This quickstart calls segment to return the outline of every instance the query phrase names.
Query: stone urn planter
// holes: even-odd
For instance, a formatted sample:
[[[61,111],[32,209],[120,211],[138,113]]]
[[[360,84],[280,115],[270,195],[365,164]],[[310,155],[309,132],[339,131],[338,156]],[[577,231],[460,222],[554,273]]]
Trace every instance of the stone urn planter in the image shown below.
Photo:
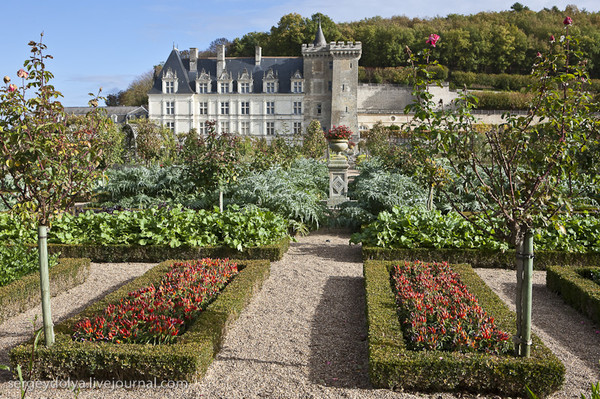
[[[348,148],[348,140],[346,139],[333,139],[335,140],[330,140],[328,141],[329,147],[332,153],[339,155],[343,152],[345,152]]]

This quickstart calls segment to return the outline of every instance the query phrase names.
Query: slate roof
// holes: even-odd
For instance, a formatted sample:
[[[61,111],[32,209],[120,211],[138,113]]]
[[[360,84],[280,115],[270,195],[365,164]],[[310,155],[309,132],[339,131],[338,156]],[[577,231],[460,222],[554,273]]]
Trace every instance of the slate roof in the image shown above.
[[[105,110],[107,116],[111,117],[115,115],[117,120],[115,121],[118,123],[123,123],[127,121],[128,117],[148,117],[148,111],[145,107],[141,106],[101,106],[97,108]],[[93,109],[92,107],[64,107],[65,113],[71,115],[85,115]]]
[[[303,57],[262,57],[260,65],[256,66],[254,58],[225,58],[225,70],[230,73],[234,83],[233,92],[237,92],[237,80],[245,68],[252,77],[253,81],[253,93],[263,93],[262,79],[271,68],[278,81],[280,93],[291,93],[291,78],[297,70],[303,75]],[[217,89],[217,58],[197,58],[197,68],[194,72],[189,70],[190,60],[181,58],[179,53],[175,48],[169,56],[163,67],[163,71],[171,69],[177,74],[178,84],[178,93],[193,93],[195,89],[195,80],[202,70],[210,74],[212,85],[211,92],[215,93]],[[154,81],[154,85],[148,94],[162,94],[162,73]]]

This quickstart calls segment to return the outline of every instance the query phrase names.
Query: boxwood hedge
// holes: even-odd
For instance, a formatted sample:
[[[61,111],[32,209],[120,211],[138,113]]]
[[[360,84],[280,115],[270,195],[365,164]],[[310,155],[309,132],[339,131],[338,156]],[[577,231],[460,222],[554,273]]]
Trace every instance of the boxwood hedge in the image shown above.
[[[35,306],[41,302],[40,288],[40,276],[39,271],[25,276],[7,285],[0,288],[0,324],[8,318],[20,313],[31,307]],[[59,293],[81,284],[87,279],[90,269],[90,259],[81,259],[61,258],[58,263],[49,270],[50,288],[51,297]]]
[[[419,260],[427,262],[443,259],[451,263],[470,263],[473,267],[515,269],[515,250],[477,249],[447,249],[425,248],[406,248],[390,249],[375,247],[363,247],[363,260],[386,260]],[[596,265],[600,264],[600,253],[575,253],[556,251],[535,251],[534,270],[545,270],[550,265],[569,265],[573,267]]]
[[[56,343],[51,347],[38,346],[35,355],[33,379],[52,379],[59,378],[109,380],[144,381],[183,381],[195,381],[203,375],[221,346],[225,332],[230,324],[237,318],[252,296],[260,289],[270,272],[270,262],[266,260],[240,260],[238,263],[239,273],[175,343],[170,345],[124,344],[117,345],[104,342],[74,342],[71,337],[74,325],[83,318],[99,314],[108,304],[117,302],[129,292],[159,281],[174,261],[165,261],[141,276],[85,309],[82,313],[55,326]],[[11,350],[10,357],[12,366],[28,363],[32,349],[32,342],[30,341]]]
[[[393,262],[367,260],[364,264],[364,272],[366,292],[366,307],[368,327],[369,369],[370,377],[373,387],[428,392],[453,391],[457,392],[492,393],[511,396],[515,395],[526,396],[525,386],[542,395],[546,395],[558,389],[564,381],[565,368],[558,358],[545,346],[537,336],[533,336],[532,356],[528,358],[519,358],[511,355],[497,356],[478,353],[460,353],[437,351],[410,351],[406,347],[396,309],[395,299],[390,282],[390,275]],[[515,334],[515,316],[508,308],[479,277],[469,265],[453,265],[453,269],[460,274],[462,281],[478,299],[481,306],[493,317],[500,328],[511,334]]]
[[[48,244],[48,250],[50,254],[58,253],[66,257],[88,257],[94,262],[161,262],[167,259],[227,258],[246,259],[267,259],[271,261],[280,260],[288,249],[290,238],[286,237],[272,244],[263,246],[246,248],[241,251],[236,249],[223,246],[192,247],[184,246],[172,248],[167,245],[150,245],[146,246],[136,245],[110,245],[88,244],[71,245],[61,244]]]
[[[547,268],[546,281],[548,289],[559,294],[563,299],[567,303],[597,323],[600,323],[600,285],[590,279],[583,277],[593,271],[599,271],[600,267],[592,267],[576,268],[565,266],[550,266]]]

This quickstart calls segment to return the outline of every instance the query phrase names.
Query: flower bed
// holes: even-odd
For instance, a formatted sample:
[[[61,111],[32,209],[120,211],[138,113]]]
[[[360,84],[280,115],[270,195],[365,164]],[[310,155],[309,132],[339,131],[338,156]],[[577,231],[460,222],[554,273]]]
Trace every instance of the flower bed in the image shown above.
[[[482,309],[477,300],[460,280],[459,276],[445,263],[424,263],[417,261],[413,262],[396,263],[392,271],[392,277],[395,284],[396,296],[400,318],[407,341],[407,347],[412,350],[440,350],[466,352],[473,351],[496,354],[507,354],[512,348],[509,341],[509,335],[497,328],[493,319]]]
[[[548,289],[559,294],[563,299],[567,303],[597,323],[600,323],[600,285],[594,280],[593,275],[597,275],[600,271],[600,267],[589,267],[577,268],[565,266],[550,266],[547,268],[546,283]]]
[[[541,341],[537,336],[533,335],[532,356],[526,359],[516,357],[510,354],[498,355],[472,351],[420,350],[410,350],[398,316],[394,293],[390,283],[392,269],[397,262],[371,261],[364,262],[367,320],[368,324],[369,370],[371,382],[374,387],[426,392],[452,391],[457,392],[491,393],[509,396],[526,396],[525,386],[542,395],[546,395],[558,389],[563,383],[565,370],[563,365]],[[468,265],[452,265],[452,269],[459,275],[462,282],[479,302],[480,306],[493,318],[500,329],[510,334],[515,334],[515,316]]]
[[[159,344],[172,343],[199,314],[238,271],[237,264],[226,260],[203,259],[191,262],[179,262],[171,265],[171,270],[163,277],[158,286],[150,285],[131,292],[117,304],[109,304],[101,315],[83,320],[76,324],[73,339],[79,341],[104,341],[116,343],[146,343]]]
[[[133,343],[112,344],[112,342],[74,341],[72,337],[75,326],[83,320],[95,318],[111,305],[117,305],[131,292],[153,285],[157,286],[163,277],[172,270],[173,261],[163,262],[136,279],[87,308],[80,314],[55,326],[56,343],[50,348],[41,345],[36,349],[33,375],[33,379],[54,379],[59,378],[83,379],[144,381],[149,380],[195,381],[203,375],[220,348],[226,329],[239,315],[254,293],[258,291],[269,274],[270,262],[265,260],[236,260],[239,272],[231,281],[195,320],[191,320],[185,332],[177,337],[176,341],[170,344],[160,344],[156,345]],[[32,349],[32,341],[14,348],[10,354],[12,366],[28,363]]]

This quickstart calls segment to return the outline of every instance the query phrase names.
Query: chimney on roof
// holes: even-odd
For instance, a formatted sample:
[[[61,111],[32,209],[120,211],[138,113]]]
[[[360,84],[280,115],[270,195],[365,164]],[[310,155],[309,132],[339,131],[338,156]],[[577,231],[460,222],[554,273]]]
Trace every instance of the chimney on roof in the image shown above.
[[[255,66],[260,66],[262,58],[262,50],[260,46],[256,46],[255,49]]]
[[[225,70],[225,45],[218,45],[217,48],[217,78],[219,78],[224,70]]]
[[[198,50],[197,48],[190,48],[189,54],[190,60],[190,71],[195,71],[197,70],[197,66]]]

